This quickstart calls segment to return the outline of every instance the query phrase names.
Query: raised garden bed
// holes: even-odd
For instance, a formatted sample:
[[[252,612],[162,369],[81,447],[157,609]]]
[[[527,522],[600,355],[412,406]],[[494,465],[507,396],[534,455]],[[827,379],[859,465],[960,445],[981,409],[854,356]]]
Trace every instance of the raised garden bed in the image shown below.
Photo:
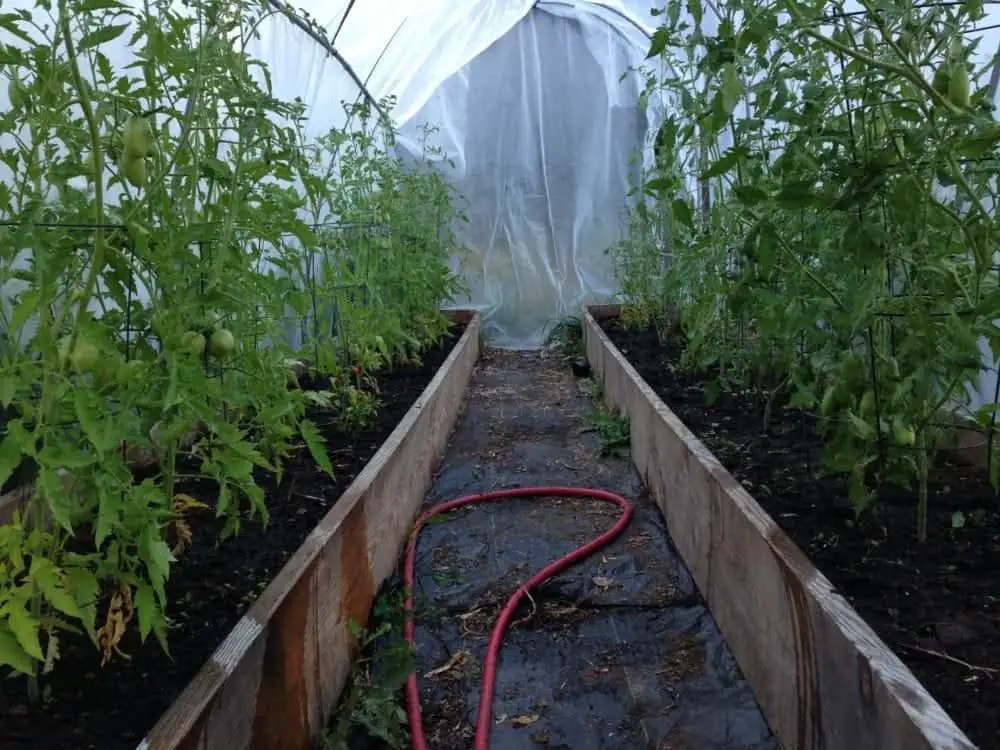
[[[665,515],[671,535],[690,568],[775,733],[786,747],[910,749],[1000,747],[1000,695],[997,668],[998,523],[994,495],[974,469],[944,465],[934,478],[932,541],[921,549],[914,540],[913,498],[900,493],[883,499],[880,523],[847,528],[851,515],[843,482],[835,477],[815,478],[810,472],[818,467],[817,442],[798,414],[776,410],[770,433],[762,434],[762,406],[736,394],[725,394],[709,407],[699,380],[685,377],[674,367],[681,345],[661,346],[654,332],[627,333],[617,321],[613,309],[595,308],[584,323],[588,359],[604,388],[606,401],[630,417],[632,457]],[[955,530],[950,515],[961,506],[964,511],[986,510],[982,523]],[[952,720],[935,698],[941,701],[968,736]]]
[[[333,479],[320,470],[305,450],[287,462],[281,482],[266,481],[270,519],[268,529],[247,522],[236,537],[219,545],[220,522],[208,515],[192,518],[193,541],[169,577],[170,657],[152,639],[143,646],[132,628],[120,647],[129,656],[100,667],[100,654],[85,637],[65,640],[59,667],[44,683],[46,704],[35,712],[25,705],[22,681],[9,681],[0,688],[0,748],[172,748],[179,747],[220,748],[257,747],[307,747],[318,735],[339,694],[351,660],[345,623],[352,618],[363,622],[378,584],[391,570],[411,516],[419,504],[461,405],[461,397],[478,351],[478,316],[459,312],[451,336],[438,347],[423,353],[423,364],[380,374],[381,405],[375,423],[360,432],[344,434],[324,424],[322,409],[311,416],[324,433],[336,474]],[[207,499],[208,487],[191,482],[178,489],[198,499]]]

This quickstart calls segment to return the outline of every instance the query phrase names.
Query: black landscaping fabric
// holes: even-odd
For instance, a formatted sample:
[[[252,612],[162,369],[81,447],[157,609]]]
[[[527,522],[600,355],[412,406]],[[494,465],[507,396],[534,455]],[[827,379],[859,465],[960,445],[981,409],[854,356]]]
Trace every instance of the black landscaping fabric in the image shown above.
[[[593,407],[584,386],[560,363],[535,353],[492,352],[485,355],[470,386],[466,409],[426,506],[474,492],[535,485],[565,485],[597,488],[619,493],[638,505],[629,528],[613,543],[535,590],[520,608],[501,650],[494,709],[491,750],[641,748],[656,750],[761,750],[778,747],[733,657],[665,531],[663,521],[627,457],[602,457],[600,436],[587,427]],[[472,744],[488,637],[499,611],[516,588],[539,569],[613,526],[621,510],[602,500],[543,498],[490,502],[452,513],[425,526],[417,551],[417,666],[427,740],[434,750],[468,750]]]

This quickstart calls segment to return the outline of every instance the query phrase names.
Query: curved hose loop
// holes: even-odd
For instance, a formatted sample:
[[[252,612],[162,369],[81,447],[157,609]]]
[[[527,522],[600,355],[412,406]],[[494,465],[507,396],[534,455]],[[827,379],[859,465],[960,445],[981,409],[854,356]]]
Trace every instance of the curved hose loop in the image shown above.
[[[576,562],[610,543],[624,531],[631,519],[634,506],[621,496],[611,492],[596,489],[558,486],[534,486],[469,495],[434,506],[417,518],[410,536],[405,559],[404,579],[407,592],[405,604],[406,618],[404,629],[405,637],[411,648],[415,648],[414,602],[413,597],[417,539],[424,525],[431,517],[477,503],[524,497],[568,497],[603,500],[619,506],[623,511],[617,522],[606,532],[543,568],[518,588],[506,603],[497,620],[490,637],[484,671],[474,746],[474,750],[488,750],[494,692],[499,653],[505,632],[520,602],[529,590],[558,574]],[[427,750],[426,740],[424,735],[417,677],[415,671],[409,675],[406,686],[407,709],[413,750]]]

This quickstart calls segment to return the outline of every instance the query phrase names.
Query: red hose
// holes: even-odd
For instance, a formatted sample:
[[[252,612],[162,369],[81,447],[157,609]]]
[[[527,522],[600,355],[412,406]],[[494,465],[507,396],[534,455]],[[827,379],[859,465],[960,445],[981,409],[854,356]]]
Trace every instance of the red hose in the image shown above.
[[[411,648],[415,648],[413,595],[415,574],[416,541],[421,530],[428,518],[465,506],[481,502],[521,497],[556,496],[601,499],[615,504],[622,508],[622,514],[613,527],[598,537],[545,567],[517,589],[501,611],[490,637],[483,677],[483,682],[474,745],[474,750],[488,750],[490,729],[492,725],[492,705],[499,652],[504,633],[520,601],[529,590],[561,572],[577,561],[611,542],[627,527],[633,512],[633,506],[621,496],[604,490],[568,487],[546,487],[542,486],[502,490],[466,496],[434,506],[418,518],[410,535],[405,562],[404,577],[407,594],[405,610],[408,614],[405,623],[405,637]],[[406,687],[407,708],[413,750],[428,750],[424,734],[416,672],[409,675]]]

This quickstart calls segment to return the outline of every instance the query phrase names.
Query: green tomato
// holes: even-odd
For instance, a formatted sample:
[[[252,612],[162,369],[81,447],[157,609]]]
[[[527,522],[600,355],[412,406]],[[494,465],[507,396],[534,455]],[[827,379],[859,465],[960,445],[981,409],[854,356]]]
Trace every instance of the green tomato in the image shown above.
[[[204,353],[206,346],[206,339],[204,335],[194,330],[185,332],[181,340],[181,346],[195,356],[199,356]]]
[[[967,108],[970,104],[970,84],[968,72],[966,66],[963,62],[959,62],[954,65],[951,73],[951,77],[948,88],[948,98],[954,106],[961,108]]]
[[[218,328],[212,333],[208,344],[208,348],[211,355],[218,359],[223,359],[231,355],[235,348],[235,340],[232,333],[228,329],[222,328]]]
[[[141,360],[130,360],[119,367],[116,374],[117,382],[121,385],[126,385],[130,384],[141,377],[145,368],[145,363]]]
[[[874,392],[870,390],[865,392],[860,402],[859,411],[862,416],[869,416],[874,410]]]
[[[8,86],[8,96],[11,109],[16,110],[22,109],[26,103],[27,97],[25,92],[25,88],[18,78],[14,76],[11,80]]]
[[[841,379],[849,383],[852,382],[865,375],[865,362],[861,357],[853,353],[848,355],[842,360],[840,372]]]
[[[81,336],[77,337],[76,343],[70,352],[70,336],[62,338],[59,347],[59,353],[61,361],[68,364],[76,373],[84,373],[93,370],[98,361],[100,354],[96,346]]]
[[[896,426],[894,430],[894,438],[896,443],[903,446],[912,446],[915,441],[915,433],[912,428],[904,426]]]
[[[133,115],[126,120],[123,133],[124,152],[127,156],[143,158],[152,155],[154,146],[153,135],[149,122],[145,118]]]
[[[116,383],[119,376],[119,372],[124,364],[118,355],[111,357],[101,357],[94,370],[95,382],[100,388],[105,389],[110,387]]]
[[[70,363],[77,372],[81,373],[91,371],[97,363],[100,355],[99,351],[95,345],[85,340],[80,340],[74,348],[70,358]]]
[[[140,188],[146,183],[147,177],[146,163],[144,158],[123,153],[122,157],[119,162],[120,171],[127,181],[135,187]]]

